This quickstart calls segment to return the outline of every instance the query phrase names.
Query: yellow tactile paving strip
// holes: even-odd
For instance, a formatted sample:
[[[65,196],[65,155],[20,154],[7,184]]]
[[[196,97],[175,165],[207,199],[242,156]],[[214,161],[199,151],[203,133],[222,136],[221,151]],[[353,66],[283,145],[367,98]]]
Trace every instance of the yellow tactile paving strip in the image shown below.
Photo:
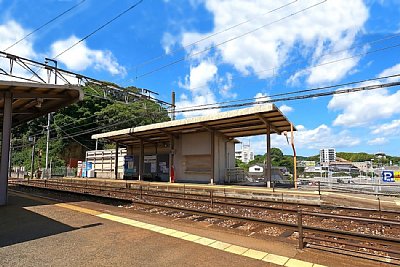
[[[139,221],[109,214],[83,208],[68,204],[61,204],[63,205],[56,204],[57,206],[93,215],[105,219],[120,223],[166,235],[188,241],[223,251],[271,263],[283,266],[292,267],[324,267],[321,265],[315,264],[308,262],[274,254],[263,251],[260,251],[220,241],[200,236],[177,230],[146,223]]]
[[[163,227],[135,220],[100,212],[95,210],[85,208],[74,205],[63,203],[56,203],[55,206],[64,208],[98,217],[104,219],[147,230],[192,242],[205,246],[220,250],[225,252],[239,255],[257,260],[261,260],[265,262],[271,263],[282,266],[291,267],[324,267],[326,266],[287,257],[274,254],[228,243],[204,237],[173,229]],[[43,202],[50,202],[49,200],[39,197],[35,197],[20,193],[12,192],[14,194],[27,198]]]

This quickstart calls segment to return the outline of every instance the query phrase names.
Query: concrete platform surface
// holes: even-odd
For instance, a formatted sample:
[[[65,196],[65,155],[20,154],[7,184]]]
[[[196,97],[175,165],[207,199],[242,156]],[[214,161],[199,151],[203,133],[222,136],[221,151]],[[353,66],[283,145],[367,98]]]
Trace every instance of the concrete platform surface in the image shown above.
[[[376,266],[377,263],[308,249],[300,252],[290,243],[262,240],[208,228],[204,225],[190,223],[163,217],[137,213],[120,207],[85,201],[64,201],[52,200],[17,192],[10,192],[9,205],[0,208],[0,266],[308,266],[312,267],[327,266]]]

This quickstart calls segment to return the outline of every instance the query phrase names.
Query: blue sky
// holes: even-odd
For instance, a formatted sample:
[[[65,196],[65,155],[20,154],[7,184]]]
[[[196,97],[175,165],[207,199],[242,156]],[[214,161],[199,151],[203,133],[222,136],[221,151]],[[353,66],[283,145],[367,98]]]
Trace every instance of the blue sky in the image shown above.
[[[171,89],[177,93],[177,109],[213,103],[251,98],[266,99],[270,95],[373,78],[400,73],[400,23],[400,1],[289,0],[285,1],[245,0],[144,0],[141,4],[57,59],[60,67],[98,79],[111,81],[123,86],[132,85],[157,91],[161,100],[170,101]],[[299,155],[315,155],[322,147],[334,147],[339,151],[368,152],[372,153],[382,151],[392,155],[400,156],[400,122],[399,113],[400,93],[399,86],[371,91],[295,101],[275,103],[299,129],[294,138]],[[46,57],[53,57],[136,2],[111,0],[107,1],[86,0],[75,9],[7,51],[11,53],[41,61]],[[4,49],[28,33],[82,0],[38,0],[34,2],[26,0],[0,0],[0,50]],[[262,153],[265,149],[265,137],[251,137],[251,143],[256,153]],[[283,149],[286,154],[292,152],[283,136],[273,136],[272,145]],[[207,110],[194,113],[183,113],[180,117],[215,113],[219,110]],[[7,63],[0,58],[0,67]],[[165,67],[176,60],[180,62]]]

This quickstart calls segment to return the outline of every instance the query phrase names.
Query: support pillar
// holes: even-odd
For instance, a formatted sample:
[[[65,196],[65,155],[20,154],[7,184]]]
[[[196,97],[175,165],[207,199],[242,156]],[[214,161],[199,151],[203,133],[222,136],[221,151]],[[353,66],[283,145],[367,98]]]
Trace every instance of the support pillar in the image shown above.
[[[210,133],[211,137],[211,171],[210,184],[213,185],[215,180],[215,131],[211,131]]]
[[[139,160],[139,181],[142,180],[143,180],[143,175],[144,159],[144,144],[142,139],[140,139],[140,143]]]
[[[118,170],[119,154],[119,143],[116,143],[115,153],[115,157],[114,172],[115,178],[117,181],[118,177]]]
[[[4,104],[3,117],[2,140],[1,152],[0,173],[0,206],[7,204],[8,182],[9,153],[10,148],[10,144],[12,121],[12,96],[10,92],[6,92],[4,95]]]
[[[170,146],[169,163],[169,181],[170,183],[174,183],[175,179],[174,159],[175,146],[174,142],[174,138],[171,134],[170,139]]]
[[[267,146],[266,165],[266,171],[267,187],[270,188],[272,183],[272,175],[271,152],[271,128],[269,123],[267,124],[266,125],[266,142]]]
[[[155,143],[155,147],[156,163],[156,176],[158,180],[159,177],[159,168],[158,164],[159,166],[158,157],[158,143]]]

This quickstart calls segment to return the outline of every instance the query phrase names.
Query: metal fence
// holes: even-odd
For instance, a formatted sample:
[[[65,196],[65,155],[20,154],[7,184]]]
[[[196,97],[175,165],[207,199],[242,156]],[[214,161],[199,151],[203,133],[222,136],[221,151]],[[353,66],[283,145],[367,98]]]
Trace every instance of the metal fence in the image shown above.
[[[394,183],[383,183],[379,180],[365,180],[357,178],[345,180],[338,179],[326,180],[299,180],[298,185],[299,189],[308,190],[331,191],[340,192],[355,193],[359,193],[375,195],[383,195],[400,196],[400,183],[392,182]]]
[[[13,167],[10,172],[10,177],[12,178],[16,178],[21,179],[30,177],[35,178],[50,178],[71,177],[76,177],[77,175],[77,168],[63,167],[50,168],[46,170],[47,169],[41,169],[34,171],[33,175],[31,175],[30,171],[28,171],[21,167]]]
[[[247,180],[246,178],[245,171],[241,168],[230,168],[232,169],[227,169],[225,180],[225,184],[229,184],[242,182]]]

